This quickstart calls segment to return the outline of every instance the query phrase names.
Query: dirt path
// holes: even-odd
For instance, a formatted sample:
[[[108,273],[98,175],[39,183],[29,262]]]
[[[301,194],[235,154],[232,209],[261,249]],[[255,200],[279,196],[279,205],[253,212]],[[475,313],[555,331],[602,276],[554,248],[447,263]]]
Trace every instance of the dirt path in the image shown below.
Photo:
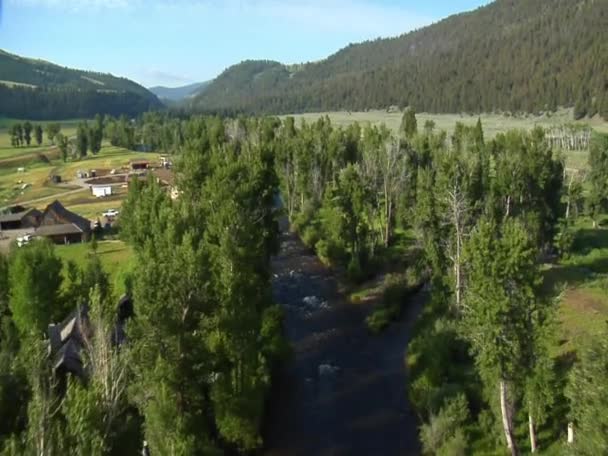
[[[38,198],[25,201],[19,201],[17,204],[21,206],[30,206],[38,203],[43,201],[59,199],[66,196],[80,192],[83,190],[83,187],[78,187],[80,188],[70,190],[60,193],[53,194],[48,196]]]
[[[350,455],[381,456],[419,454],[416,420],[409,407],[405,387],[404,355],[413,323],[426,298],[422,293],[413,299],[403,319],[378,336],[370,335],[363,321],[370,307],[346,303],[338,293],[335,279],[293,234],[283,234],[282,251],[273,261],[275,276],[273,285],[275,298],[286,310],[286,333],[294,349],[293,357],[279,374],[273,395],[265,433],[266,455],[316,455]]]

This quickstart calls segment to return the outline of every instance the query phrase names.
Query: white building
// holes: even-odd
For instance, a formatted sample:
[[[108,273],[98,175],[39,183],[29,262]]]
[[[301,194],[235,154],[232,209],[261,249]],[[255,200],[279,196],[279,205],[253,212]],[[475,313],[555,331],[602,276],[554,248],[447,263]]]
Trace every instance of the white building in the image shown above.
[[[92,194],[96,197],[102,197],[111,196],[112,194],[112,186],[108,185],[92,185],[91,188]]]

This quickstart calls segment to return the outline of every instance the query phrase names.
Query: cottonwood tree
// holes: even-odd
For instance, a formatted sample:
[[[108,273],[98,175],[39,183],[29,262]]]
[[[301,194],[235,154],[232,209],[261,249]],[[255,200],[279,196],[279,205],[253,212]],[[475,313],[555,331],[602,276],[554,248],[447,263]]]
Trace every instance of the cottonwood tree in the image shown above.
[[[45,128],[45,131],[48,139],[51,143],[55,144],[55,140],[56,136],[60,133],[61,129],[61,125],[58,123],[48,123]]]
[[[10,260],[9,271],[9,305],[15,325],[21,334],[26,334],[33,331],[39,334],[44,332],[51,321],[64,319],[66,313],[59,296],[62,282],[62,262],[56,255],[54,247],[48,240],[34,242],[15,250]]]
[[[593,228],[597,227],[599,215],[605,211],[608,198],[608,135],[602,135],[596,134],[592,140],[589,155],[589,170],[587,174],[587,180],[590,186],[589,193],[587,197],[587,204],[588,210],[593,222]]]
[[[43,138],[43,132],[42,128],[39,124],[34,127],[34,134],[37,145],[39,146],[42,144]]]
[[[488,220],[481,220],[466,245],[468,283],[463,314],[463,333],[471,345],[480,374],[488,389],[498,392],[504,435],[507,446],[513,455],[520,454],[515,440],[513,419],[516,394],[512,389],[526,377],[522,365],[528,340],[527,332],[536,330],[529,321],[538,305],[537,298],[537,289],[539,285],[536,251],[524,227],[519,221],[509,220],[501,227]]]
[[[555,156],[545,140],[545,132],[539,127],[529,133],[513,131],[498,136],[490,145],[495,172],[491,184],[489,195],[489,211],[497,219],[506,219],[512,217],[520,217],[534,237],[539,248],[545,248],[554,239],[558,222],[563,213],[563,206],[561,202],[563,181],[563,164],[561,159]]]
[[[608,376],[608,328],[604,327],[602,333],[588,342],[579,352],[579,359],[570,374],[569,382],[566,391],[570,406],[570,416],[574,423],[574,441],[570,448],[573,454],[591,456],[605,453],[608,448],[608,385],[605,380]]]
[[[66,435],[72,442],[72,447],[75,453],[96,455],[107,454],[112,447],[117,435],[125,431],[125,412],[128,406],[127,397],[127,390],[129,382],[129,349],[127,345],[118,346],[116,342],[119,335],[114,321],[113,308],[109,304],[108,298],[104,300],[98,285],[90,289],[89,310],[90,331],[84,334],[83,363],[87,377],[86,385],[75,379],[69,383],[62,409],[66,422]]]
[[[59,416],[61,412],[62,399],[58,392],[58,379],[55,377],[47,351],[47,342],[39,338],[39,334],[29,333],[19,356],[25,370],[30,391],[30,396],[27,408],[27,428],[22,436],[13,436],[5,449],[8,455],[33,454],[43,456],[59,456],[69,451],[65,445],[64,436],[60,424]]]
[[[68,138],[61,133],[57,133],[57,134],[54,138],[60,151],[63,162],[67,162],[68,154],[69,141]]]
[[[215,418],[220,434],[243,450],[251,450],[262,445],[259,429],[263,415],[263,393],[269,386],[271,362],[275,356],[260,336],[271,307],[269,259],[277,248],[276,241],[278,233],[273,213],[273,200],[277,185],[273,164],[263,148],[244,152],[251,157],[229,155],[225,157],[214,157],[215,169],[205,186],[208,225],[205,234],[205,245],[209,255],[211,275],[210,291],[213,311],[205,322],[205,342],[215,366],[214,380],[210,386]]]
[[[377,219],[380,223],[380,234],[382,242],[386,248],[390,245],[394,229],[396,208],[399,194],[407,180],[406,157],[406,152],[395,139],[389,137],[390,133],[381,129],[375,136],[377,141],[369,141],[368,139],[372,134],[373,130],[369,129],[365,131],[366,140],[363,149],[363,159],[361,165],[361,171],[375,198],[378,209]]]
[[[33,128],[32,124],[28,121],[26,121],[23,125],[23,137],[27,146],[30,146],[32,137],[31,136],[31,135]]]
[[[86,156],[89,144],[88,132],[88,128],[86,123],[79,123],[76,134],[76,145],[78,156],[81,158]]]

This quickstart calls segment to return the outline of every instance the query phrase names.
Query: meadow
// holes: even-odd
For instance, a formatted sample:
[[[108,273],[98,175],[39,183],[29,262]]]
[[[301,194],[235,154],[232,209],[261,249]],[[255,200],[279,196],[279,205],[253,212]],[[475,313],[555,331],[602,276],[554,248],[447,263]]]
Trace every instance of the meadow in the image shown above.
[[[447,114],[417,113],[418,128],[422,128],[428,120],[435,122],[435,128],[446,131],[448,134],[452,133],[457,122],[470,126],[475,125],[478,119],[482,120],[485,138],[493,138],[499,133],[514,129],[530,130],[536,126],[547,128],[562,125],[566,123],[571,123],[591,126],[595,130],[601,133],[608,133],[608,122],[598,118],[573,121],[572,110],[563,109],[556,112],[537,116],[533,115],[489,114],[474,115],[464,114]],[[301,120],[312,122],[323,116],[328,116],[333,124],[346,126],[356,122],[363,124],[367,123],[375,125],[385,124],[389,128],[395,132],[400,128],[403,112],[390,112],[378,110],[371,110],[364,112],[348,112],[344,111],[334,112],[297,114],[290,116],[295,118],[297,122]]]
[[[91,244],[77,244],[61,246],[57,246],[56,252],[60,258],[64,261],[64,266],[69,260],[81,267],[84,266],[89,255],[97,254],[99,258],[103,268],[109,275],[110,283],[118,296],[125,292],[125,279],[134,266],[132,248],[123,242],[118,240],[110,240],[108,241],[101,241],[97,243],[96,253],[92,251]]]
[[[103,199],[94,197],[89,190],[82,188],[81,184],[75,182],[78,170],[86,171],[90,170],[105,171],[126,169],[131,160],[138,159],[158,160],[159,154],[136,152],[105,144],[98,155],[88,155],[82,159],[62,161],[55,147],[48,144],[39,148],[32,154],[32,148],[11,148],[12,159],[0,159],[0,208],[16,204],[35,207],[42,209],[54,199],[58,199],[68,208],[86,217],[93,219],[100,216],[103,211],[109,208],[118,208],[125,193],[124,189],[116,187],[117,194]],[[58,184],[51,182],[51,176],[61,176],[62,182]],[[6,132],[0,132],[0,138],[7,137]],[[18,168],[24,168],[23,172]]]

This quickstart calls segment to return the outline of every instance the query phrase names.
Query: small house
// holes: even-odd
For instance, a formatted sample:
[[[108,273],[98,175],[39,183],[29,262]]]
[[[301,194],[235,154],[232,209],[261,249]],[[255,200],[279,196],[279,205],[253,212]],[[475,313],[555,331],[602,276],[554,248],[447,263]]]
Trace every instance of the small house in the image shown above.
[[[50,351],[53,356],[53,367],[54,371],[60,374],[64,374],[71,373],[83,379],[85,373],[81,353],[87,341],[91,335],[91,328],[88,315],[88,306],[79,307],[73,312],[61,323],[49,325],[48,331]]]
[[[67,244],[85,242],[89,240],[91,229],[91,222],[87,219],[66,209],[59,201],[55,201],[46,208],[42,214],[39,227],[35,231],[34,236],[39,237],[46,237],[56,244]]]
[[[88,305],[77,307],[62,323],[48,325],[48,331],[49,349],[53,363],[53,371],[62,376],[70,373],[80,378],[86,378],[87,374],[86,367],[83,363],[82,353],[87,350],[94,333],[94,326],[91,324]],[[124,294],[120,299],[116,311],[115,325],[112,329],[111,341],[113,346],[119,347],[126,342],[125,326],[128,320],[134,316],[133,302],[130,296]]]
[[[6,214],[0,215],[0,231],[15,230],[31,228],[35,228],[39,225],[42,213],[36,209],[26,209],[18,206],[17,211],[12,211]]]
[[[108,184],[102,184],[98,185],[91,185],[91,187],[92,195],[99,198],[102,197],[111,196],[112,194],[112,186]]]

